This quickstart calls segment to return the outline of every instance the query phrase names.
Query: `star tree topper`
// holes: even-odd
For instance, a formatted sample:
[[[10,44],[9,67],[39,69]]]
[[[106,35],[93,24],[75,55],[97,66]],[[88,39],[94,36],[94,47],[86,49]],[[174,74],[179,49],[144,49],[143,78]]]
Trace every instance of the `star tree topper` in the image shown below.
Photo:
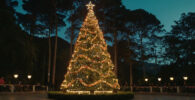
[[[91,1],[86,5],[88,10],[93,10],[93,9],[95,5],[91,3]]]

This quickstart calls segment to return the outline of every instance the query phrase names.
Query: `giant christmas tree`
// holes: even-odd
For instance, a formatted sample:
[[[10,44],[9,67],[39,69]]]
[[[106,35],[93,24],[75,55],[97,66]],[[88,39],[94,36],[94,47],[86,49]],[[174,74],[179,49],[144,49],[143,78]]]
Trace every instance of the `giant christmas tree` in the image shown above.
[[[65,75],[65,80],[62,82],[61,87],[62,90],[71,91],[110,91],[115,89],[119,89],[120,87],[118,83],[118,79],[116,77],[115,73],[113,72],[114,66],[111,60],[110,54],[108,53],[107,49],[107,45],[104,39],[103,34],[100,28],[97,20],[93,10],[94,5],[91,2],[85,6],[89,7],[88,8],[88,13],[80,30],[80,32],[77,40],[75,46],[73,55],[69,64],[67,72]]]

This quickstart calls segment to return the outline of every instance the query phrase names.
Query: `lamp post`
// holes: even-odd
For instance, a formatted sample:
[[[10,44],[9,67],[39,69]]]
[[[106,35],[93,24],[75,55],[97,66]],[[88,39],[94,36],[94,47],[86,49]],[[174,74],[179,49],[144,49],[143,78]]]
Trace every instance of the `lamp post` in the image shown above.
[[[13,75],[16,80],[19,76],[18,74],[17,74],[15,74]]]
[[[161,77],[158,77],[159,86],[160,84],[161,86],[161,81],[162,81]]]
[[[31,81],[32,75],[28,74],[27,77],[29,81],[26,83],[31,84]]]
[[[170,81],[174,81],[174,77],[170,77]]]
[[[172,83],[174,81],[174,77],[171,77],[169,78]]]
[[[160,82],[163,80],[159,77],[158,80]]]
[[[144,80],[146,83],[146,85],[149,79],[147,78],[144,79]]]
[[[17,80],[19,76],[18,74],[14,74],[13,76],[15,80],[15,83],[17,83]]]
[[[143,79],[146,81],[144,82],[148,82],[148,78]]]
[[[184,81],[184,85],[186,85],[186,81],[188,80],[188,77],[186,76],[183,77]]]
[[[30,80],[32,77],[32,75],[27,75],[27,78]]]

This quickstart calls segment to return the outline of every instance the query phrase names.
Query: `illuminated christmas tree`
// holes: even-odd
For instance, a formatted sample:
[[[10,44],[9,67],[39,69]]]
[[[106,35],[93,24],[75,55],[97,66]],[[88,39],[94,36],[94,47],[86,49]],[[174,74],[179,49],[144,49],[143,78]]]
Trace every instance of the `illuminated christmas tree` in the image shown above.
[[[103,34],[103,33],[100,28],[98,22],[94,13],[93,8],[95,5],[90,2],[90,3],[86,5],[88,8],[88,13],[80,30],[80,32],[78,38],[76,42],[74,51],[70,62],[68,68],[67,72],[65,75],[65,80],[62,82],[61,87],[62,90],[71,91],[111,91],[115,89],[119,89],[120,87],[118,83],[118,80],[113,70],[114,70],[114,66],[111,60],[110,54],[108,53],[107,49],[107,45],[104,39]]]

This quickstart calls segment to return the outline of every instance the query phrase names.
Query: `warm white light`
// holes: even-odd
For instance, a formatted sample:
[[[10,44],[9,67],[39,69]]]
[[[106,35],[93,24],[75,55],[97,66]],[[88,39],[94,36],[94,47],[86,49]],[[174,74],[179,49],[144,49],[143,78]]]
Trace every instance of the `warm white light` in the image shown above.
[[[113,91],[94,91],[94,94],[109,94],[113,93]]]
[[[27,78],[30,79],[32,78],[32,75],[28,75]]]
[[[145,82],[148,82],[148,78],[145,78]]]
[[[99,87],[98,84],[104,84],[109,86],[110,88],[119,89],[120,89],[120,87],[118,83],[118,80],[108,81],[105,79],[110,78],[114,78],[108,76],[116,76],[113,74],[113,70],[111,70],[112,67],[112,69],[115,67],[114,66],[111,60],[110,55],[107,51],[107,45],[104,39],[103,34],[103,33],[100,28],[98,22],[94,13],[93,9],[95,5],[90,2],[86,5],[88,8],[88,13],[80,30],[79,35],[76,42],[74,52],[72,55],[72,58],[69,63],[68,70],[65,76],[65,80],[67,79],[67,81],[62,81],[64,82],[61,85],[61,89],[65,90],[69,93],[84,94],[82,93],[87,94],[91,92],[89,91],[81,91],[77,89],[77,85],[80,86],[89,87],[87,88],[94,87],[98,87],[100,88],[96,90],[101,90],[103,89],[101,85]],[[92,83],[89,83],[79,76],[76,77],[78,78],[72,77],[70,78],[68,77],[73,75],[71,74],[77,75],[75,74],[79,75],[80,72],[83,72],[83,69],[86,69],[93,72],[99,74],[100,78],[101,79],[98,79]],[[90,66],[84,65],[83,66],[81,61],[80,63],[80,59],[85,59],[85,61],[93,63],[97,66],[98,66],[98,68],[94,68],[92,65],[94,64],[90,64]],[[99,52],[99,50],[101,50],[100,53],[94,54],[93,57],[91,57],[87,54],[86,53],[89,52],[93,51],[94,50]],[[108,71],[104,73],[101,72],[99,68],[104,68],[104,66],[106,63],[106,66],[110,67]],[[94,44],[90,46],[92,47],[87,47],[82,44]],[[87,76],[83,77],[87,79],[91,77],[87,75]],[[101,59],[102,55],[103,56],[107,57],[105,59]],[[85,53],[84,53],[84,51],[87,52]],[[69,89],[70,87],[70,90],[66,90]],[[93,27],[93,29],[90,28]],[[81,49],[82,53],[80,51]],[[84,73],[88,74],[85,72],[84,72]],[[96,50],[95,49],[99,48]],[[73,70],[70,69],[72,68]],[[77,83],[80,82],[79,84]],[[89,30],[88,28],[89,26]]]
[[[163,80],[159,77],[158,80],[159,82]]]
[[[174,77],[170,77],[170,80],[173,81],[174,79]]]
[[[187,78],[189,77],[185,76],[183,78],[185,81],[189,79]]]
[[[20,76],[18,74],[14,74],[14,78],[16,79]]]
[[[89,10],[93,10],[93,8],[95,5],[91,3],[91,2],[90,0],[89,4],[85,5],[87,6]]]
[[[67,90],[67,93],[78,94],[90,94],[90,91],[75,91]]]

